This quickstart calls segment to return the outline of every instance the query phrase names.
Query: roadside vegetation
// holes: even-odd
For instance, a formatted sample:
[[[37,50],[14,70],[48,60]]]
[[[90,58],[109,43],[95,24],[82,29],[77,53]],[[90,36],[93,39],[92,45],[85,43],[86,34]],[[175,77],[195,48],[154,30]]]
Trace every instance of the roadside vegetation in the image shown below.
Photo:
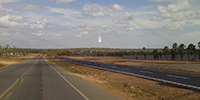
[[[14,47],[16,46],[10,47],[9,45],[3,46],[0,45],[0,68],[3,67],[8,66],[10,65],[19,63],[24,61],[35,56],[37,55],[30,52],[32,51],[28,49],[18,48]]]
[[[28,54],[30,55],[22,56],[10,56],[4,57],[0,57],[0,68],[3,67],[5,67],[11,65],[20,63],[35,56],[37,55],[33,54]]]

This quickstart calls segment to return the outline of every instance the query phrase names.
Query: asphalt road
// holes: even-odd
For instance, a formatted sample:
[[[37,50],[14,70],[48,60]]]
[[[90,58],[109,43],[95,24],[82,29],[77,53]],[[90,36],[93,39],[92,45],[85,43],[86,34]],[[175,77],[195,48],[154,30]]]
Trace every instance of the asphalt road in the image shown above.
[[[19,64],[10,66],[2,69],[0,69],[0,100],[121,100],[121,99],[94,85],[86,81],[81,78],[75,76],[68,73],[62,69],[42,58],[38,57],[36,57]]]
[[[164,71],[153,70],[149,69],[139,68],[129,66],[121,65],[108,64],[96,62],[85,61],[81,60],[68,58],[56,57],[56,58],[61,60],[64,61],[72,63],[89,67],[103,70],[115,72],[132,76],[134,76],[147,79],[164,83],[172,85],[178,87],[195,90],[200,91],[200,76],[196,75],[192,75],[188,74],[179,73]]]

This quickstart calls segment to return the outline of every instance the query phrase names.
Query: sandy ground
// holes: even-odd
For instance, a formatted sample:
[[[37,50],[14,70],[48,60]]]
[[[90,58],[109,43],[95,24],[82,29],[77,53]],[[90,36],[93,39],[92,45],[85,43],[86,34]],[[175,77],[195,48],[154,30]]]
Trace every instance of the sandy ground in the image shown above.
[[[48,59],[52,62],[56,64],[69,72],[82,78],[100,87],[125,100],[198,100],[200,97],[200,92],[198,92],[190,90],[178,88],[152,81],[144,79],[126,75],[96,69],[73,64],[54,59]]]
[[[96,62],[109,63],[122,65],[126,65],[136,67],[140,67],[145,68],[158,70],[169,71],[185,73],[191,74],[200,75],[200,62],[194,61],[176,61],[160,60],[135,60],[127,59],[123,59],[120,57],[70,57],[68,58],[73,58],[78,59],[92,61]]]

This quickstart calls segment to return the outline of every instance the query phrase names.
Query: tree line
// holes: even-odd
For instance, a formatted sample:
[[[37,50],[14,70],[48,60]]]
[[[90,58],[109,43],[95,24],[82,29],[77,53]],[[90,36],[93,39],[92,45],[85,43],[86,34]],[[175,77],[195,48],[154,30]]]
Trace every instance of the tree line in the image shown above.
[[[9,56],[18,55],[18,56],[22,55],[26,55],[30,53],[36,53],[52,55],[57,56],[110,56],[121,57],[124,55],[143,55],[145,59],[146,59],[148,55],[153,55],[154,59],[158,59],[161,58],[166,55],[171,55],[171,60],[177,60],[176,57],[178,55],[180,56],[180,60],[183,60],[183,56],[186,54],[189,56],[187,57],[194,56],[195,59],[197,54],[199,59],[200,59],[200,41],[197,46],[194,44],[189,44],[187,47],[185,44],[181,44],[179,45],[176,43],[173,44],[171,48],[170,48],[167,46],[163,47],[165,48],[155,49],[148,49],[144,47],[141,49],[124,49],[100,48],[80,48],[62,49],[40,49],[22,48],[18,48],[15,46],[11,47],[7,44],[8,45],[2,46],[0,44],[0,56]],[[188,59],[190,59],[189,57]]]
[[[154,59],[158,59],[160,57],[161,59],[163,55],[171,55],[171,60],[179,60],[179,59],[175,59],[177,55],[181,55],[180,56],[180,60],[183,60],[183,55],[186,54],[187,54],[188,59],[190,59],[190,57],[194,57],[194,59],[196,59],[196,55],[198,55],[199,56],[199,60],[200,58],[200,42],[198,42],[198,49],[197,49],[195,44],[192,44],[192,43],[187,46],[184,44],[183,43],[179,45],[176,43],[173,44],[171,49],[170,50],[168,46],[165,46],[162,50],[154,49],[151,53],[154,57]],[[142,50],[145,60],[146,58],[147,53],[145,51],[145,47],[143,47],[143,52]]]
[[[18,48],[15,46],[11,47],[9,46],[11,45],[7,44],[4,46],[0,45],[0,56],[24,56],[28,54],[34,52],[32,51],[30,50],[32,49]]]

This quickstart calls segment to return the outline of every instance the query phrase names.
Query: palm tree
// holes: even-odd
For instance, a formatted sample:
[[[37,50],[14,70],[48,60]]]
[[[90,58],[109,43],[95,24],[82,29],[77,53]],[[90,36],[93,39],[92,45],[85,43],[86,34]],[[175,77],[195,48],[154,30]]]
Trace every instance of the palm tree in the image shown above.
[[[157,56],[159,56],[157,48],[156,50],[155,48],[152,52],[152,53],[154,56],[154,60],[156,60],[160,57]]]
[[[168,59],[167,55],[169,55],[170,51],[169,52],[169,47],[167,46],[165,46],[163,50],[163,54],[164,54],[166,59]]]
[[[181,60],[183,60],[183,54],[186,46],[184,44],[180,44],[178,48],[178,52],[180,53]]]
[[[146,49],[147,48],[143,47],[143,54],[146,61]]]
[[[176,60],[175,59],[177,52],[178,44],[176,43],[175,42],[172,46],[171,52],[172,58],[172,60]]]
[[[198,43],[199,51],[198,49],[199,60],[200,58],[200,40]]]
[[[195,45],[191,43],[191,44],[188,45],[187,49],[188,55],[188,59],[190,59],[190,55],[193,56],[194,54],[194,59],[197,57],[195,56],[196,50],[196,46]]]
[[[198,44],[199,50],[200,48],[200,40]]]

